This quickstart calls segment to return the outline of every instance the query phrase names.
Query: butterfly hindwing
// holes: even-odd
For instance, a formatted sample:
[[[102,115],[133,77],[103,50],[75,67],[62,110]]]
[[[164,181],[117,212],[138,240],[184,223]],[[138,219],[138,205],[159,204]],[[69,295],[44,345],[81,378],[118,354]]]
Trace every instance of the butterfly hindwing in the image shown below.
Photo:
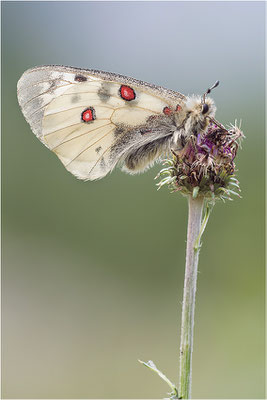
[[[82,70],[73,68],[48,66],[35,68],[25,72],[18,83],[18,99],[24,115],[37,137],[58,156],[68,171],[81,179],[98,179],[106,176],[131,148],[138,149],[141,145],[146,146],[153,139],[157,139],[157,131],[164,129],[165,112],[183,102],[185,96],[172,91],[119,75],[90,70]],[[143,133],[151,131],[150,126],[154,126],[154,132],[148,136]],[[150,118],[154,118],[154,122],[149,124]]]

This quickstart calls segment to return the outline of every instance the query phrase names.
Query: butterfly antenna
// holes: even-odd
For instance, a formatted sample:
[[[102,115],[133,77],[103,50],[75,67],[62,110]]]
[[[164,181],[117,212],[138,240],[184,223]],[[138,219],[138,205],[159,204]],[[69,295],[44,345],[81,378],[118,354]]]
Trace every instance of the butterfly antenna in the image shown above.
[[[217,80],[212,87],[208,88],[206,92],[204,93],[202,101],[204,105],[205,101],[206,95],[210,93],[211,91],[212,90],[218,86],[219,85],[219,81]]]

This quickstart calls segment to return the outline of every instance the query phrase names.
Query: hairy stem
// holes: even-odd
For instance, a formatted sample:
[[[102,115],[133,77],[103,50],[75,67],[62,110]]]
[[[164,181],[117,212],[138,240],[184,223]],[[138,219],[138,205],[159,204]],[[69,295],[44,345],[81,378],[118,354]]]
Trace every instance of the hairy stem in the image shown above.
[[[183,299],[181,332],[180,355],[179,386],[179,398],[186,399],[191,399],[192,368],[193,335],[194,320],[195,298],[197,277],[198,263],[200,244],[200,238],[204,229],[201,229],[202,214],[204,202],[204,198],[198,196],[195,200],[191,195],[188,198],[188,225],[187,236],[186,259],[184,287]]]

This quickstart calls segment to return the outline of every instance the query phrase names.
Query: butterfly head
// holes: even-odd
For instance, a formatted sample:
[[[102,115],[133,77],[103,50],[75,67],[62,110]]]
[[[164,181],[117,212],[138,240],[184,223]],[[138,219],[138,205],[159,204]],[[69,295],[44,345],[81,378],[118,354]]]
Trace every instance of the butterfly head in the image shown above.
[[[216,107],[214,101],[210,97],[206,97],[211,91],[213,89],[218,86],[219,82],[218,80],[216,83],[203,94],[203,96],[191,96],[187,98],[185,106],[186,110],[186,114],[184,122],[184,136],[188,138],[192,135],[196,136],[200,133],[205,131],[211,119],[215,117]]]
[[[187,98],[186,105],[186,110],[189,116],[193,117],[195,119],[204,120],[207,116],[211,117],[215,117],[216,108],[215,104],[212,98],[209,97],[205,98],[205,102],[203,102],[203,98],[199,96],[192,96]]]
[[[192,135],[197,136],[200,132],[205,132],[211,119],[215,117],[216,107],[214,101],[210,98],[206,98],[203,104],[203,99],[199,96],[192,96],[188,97],[185,105],[186,110],[186,114],[184,122],[184,135],[187,141]]]
[[[199,97],[192,96],[194,97],[189,97],[187,103],[188,112],[197,115],[201,118],[201,114],[204,118],[207,116],[213,117],[215,116],[216,108],[214,102],[211,98],[210,98],[205,97],[215,88],[219,85],[219,81],[216,81],[214,85],[207,89],[207,90],[203,95],[202,97],[197,96]]]

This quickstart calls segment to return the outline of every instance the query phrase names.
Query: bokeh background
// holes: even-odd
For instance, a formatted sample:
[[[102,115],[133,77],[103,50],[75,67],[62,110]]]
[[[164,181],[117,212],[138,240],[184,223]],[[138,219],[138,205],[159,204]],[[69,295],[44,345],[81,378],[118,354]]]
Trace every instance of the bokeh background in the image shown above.
[[[177,382],[181,307],[184,270],[187,206],[185,198],[163,189],[157,193],[154,178],[160,168],[160,164],[141,176],[129,176],[118,170],[100,181],[83,183],[66,171],[55,155],[47,150],[33,135],[18,106],[16,96],[16,83],[24,70],[41,64],[59,64],[117,72],[189,94],[200,94],[218,79],[222,82],[212,94],[218,108],[216,116],[224,125],[240,118],[246,138],[237,159],[243,198],[227,203],[218,203],[214,209],[204,236],[199,268],[193,361],[193,398],[264,398],[264,2],[2,2],[2,74],[3,142],[2,151],[3,181],[3,242],[2,295],[3,319],[2,398],[162,398],[168,389],[164,382],[136,361],[152,359],[173,381]]]

